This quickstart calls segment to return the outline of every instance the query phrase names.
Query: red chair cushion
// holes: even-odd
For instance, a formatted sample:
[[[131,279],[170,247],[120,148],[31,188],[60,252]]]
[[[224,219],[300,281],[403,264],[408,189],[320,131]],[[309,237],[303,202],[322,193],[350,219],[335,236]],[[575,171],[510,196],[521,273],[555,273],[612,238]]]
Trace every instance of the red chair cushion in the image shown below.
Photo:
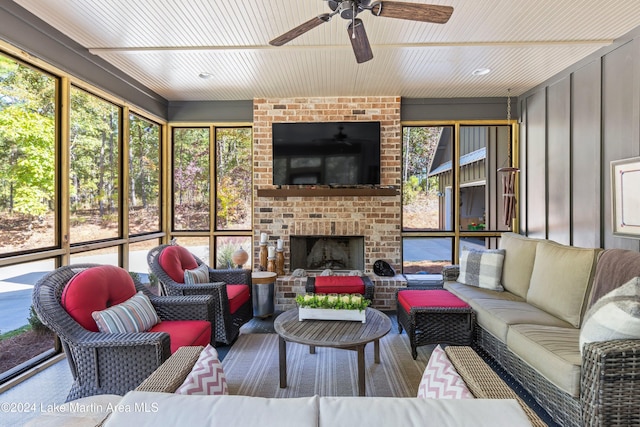
[[[170,338],[170,350],[173,354],[179,347],[186,346],[205,346],[211,343],[211,322],[203,320],[172,320],[170,321],[163,321],[157,324],[148,331],[151,332],[164,332],[169,334]]]
[[[119,267],[106,265],[89,268],[78,273],[66,284],[61,297],[61,304],[70,316],[83,327],[89,331],[98,332],[99,330],[95,321],[92,316],[92,312],[99,311],[126,301],[137,293],[133,280],[127,271]]]
[[[315,293],[354,293],[365,294],[365,286],[361,277],[355,276],[317,276],[315,279]]]
[[[230,313],[233,314],[241,307],[250,299],[250,295],[249,286],[241,284],[229,285],[229,283],[226,287],[227,291],[227,295],[229,300],[229,305]]]
[[[455,308],[466,308],[470,307],[469,305],[451,293],[445,290],[406,290],[398,292],[398,301],[407,312],[410,312],[412,307]]]
[[[184,271],[194,269],[198,267],[198,265],[195,259],[188,249],[181,246],[168,246],[162,250],[158,258],[158,263],[171,279],[178,283],[184,283]]]

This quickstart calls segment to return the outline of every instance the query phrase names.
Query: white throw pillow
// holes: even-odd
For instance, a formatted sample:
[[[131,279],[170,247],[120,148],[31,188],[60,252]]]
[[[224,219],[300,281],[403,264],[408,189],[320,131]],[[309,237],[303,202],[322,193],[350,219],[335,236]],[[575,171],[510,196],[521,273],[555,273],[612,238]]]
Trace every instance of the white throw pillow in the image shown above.
[[[419,385],[417,397],[425,399],[451,399],[474,398],[464,382],[453,366],[443,349],[438,345],[433,351],[423,374],[422,379]]]
[[[460,272],[457,281],[461,283],[486,289],[497,291],[503,291],[504,289],[501,283],[502,271],[505,253],[503,249],[487,250],[478,250],[463,248],[462,251],[460,265]]]
[[[189,270],[184,270],[184,284],[197,284],[210,283],[209,273],[209,269],[206,264],[202,264],[195,269]]]
[[[215,348],[208,344],[203,350],[191,371],[181,386],[176,390],[175,394],[196,395],[228,395],[228,388],[226,379],[221,362],[219,361],[218,354]]]
[[[598,342],[625,339],[640,339],[640,277],[636,277],[625,284],[603,296],[588,310],[581,328],[579,344],[582,353],[584,344],[592,342]]]
[[[147,331],[161,321],[149,299],[141,290],[138,293],[126,301],[101,311],[94,311],[92,315],[100,332],[107,333],[131,333]]]

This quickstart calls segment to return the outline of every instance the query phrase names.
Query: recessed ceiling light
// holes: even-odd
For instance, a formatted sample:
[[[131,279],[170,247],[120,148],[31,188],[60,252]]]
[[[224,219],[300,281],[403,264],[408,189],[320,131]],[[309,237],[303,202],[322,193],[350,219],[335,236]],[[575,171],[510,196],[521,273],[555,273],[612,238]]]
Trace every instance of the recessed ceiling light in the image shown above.
[[[208,72],[200,72],[198,76],[203,79],[208,79],[212,77],[212,74]]]
[[[479,69],[475,69],[472,73],[472,75],[477,76],[481,76],[489,74],[491,71],[490,69],[486,68],[477,68]]]

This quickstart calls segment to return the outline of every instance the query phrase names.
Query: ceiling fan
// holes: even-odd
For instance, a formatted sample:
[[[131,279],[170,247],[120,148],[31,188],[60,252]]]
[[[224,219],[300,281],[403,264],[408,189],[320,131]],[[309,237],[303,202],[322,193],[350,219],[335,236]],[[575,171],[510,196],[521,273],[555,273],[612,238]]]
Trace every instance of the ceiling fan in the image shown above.
[[[319,15],[294,28],[269,42],[272,46],[281,46],[289,42],[323,23],[330,21],[332,17],[338,14],[343,18],[350,21],[347,27],[347,31],[353,48],[357,63],[362,63],[373,59],[373,54],[362,21],[356,16],[365,10],[369,10],[373,15],[378,16],[433,23],[446,23],[453,12],[453,7],[447,6],[391,1],[349,0],[323,0],[327,2],[332,12]]]

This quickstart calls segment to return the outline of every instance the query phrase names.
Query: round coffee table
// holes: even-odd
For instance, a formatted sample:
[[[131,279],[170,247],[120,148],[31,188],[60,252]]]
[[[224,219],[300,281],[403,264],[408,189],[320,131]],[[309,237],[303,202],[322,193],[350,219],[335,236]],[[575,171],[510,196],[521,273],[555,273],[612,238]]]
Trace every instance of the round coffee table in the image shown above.
[[[279,362],[280,388],[287,388],[286,341],[293,342],[310,346],[310,353],[315,354],[315,347],[327,347],[357,351],[358,379],[358,391],[360,396],[365,396],[365,362],[364,351],[367,343],[374,341],[374,363],[380,363],[379,346],[379,340],[389,332],[391,327],[391,321],[384,313],[372,308],[366,308],[366,323],[351,321],[309,320],[298,321],[298,308],[287,311],[279,315],[274,322],[274,327],[279,336]]]

